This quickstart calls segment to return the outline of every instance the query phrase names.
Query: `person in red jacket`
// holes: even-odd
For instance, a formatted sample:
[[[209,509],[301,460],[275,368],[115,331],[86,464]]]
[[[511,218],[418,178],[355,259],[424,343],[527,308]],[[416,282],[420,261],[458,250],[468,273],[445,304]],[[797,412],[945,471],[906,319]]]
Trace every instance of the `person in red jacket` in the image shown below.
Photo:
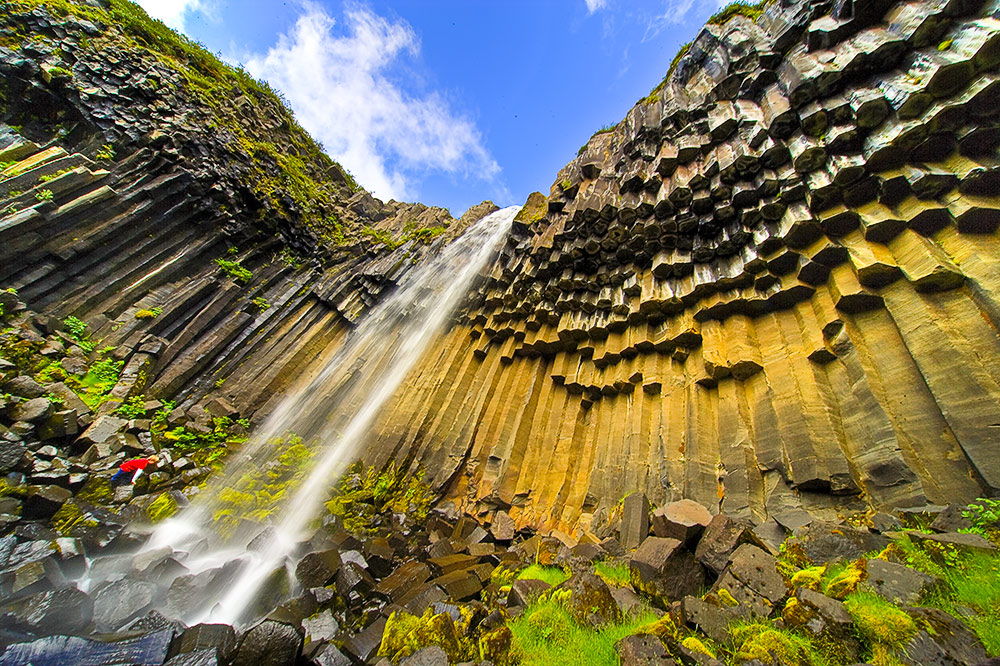
[[[119,470],[111,479],[111,486],[123,485],[127,483],[134,484],[137,479],[149,465],[155,466],[159,459],[157,455],[153,455],[148,458],[137,458],[128,460],[121,464]]]

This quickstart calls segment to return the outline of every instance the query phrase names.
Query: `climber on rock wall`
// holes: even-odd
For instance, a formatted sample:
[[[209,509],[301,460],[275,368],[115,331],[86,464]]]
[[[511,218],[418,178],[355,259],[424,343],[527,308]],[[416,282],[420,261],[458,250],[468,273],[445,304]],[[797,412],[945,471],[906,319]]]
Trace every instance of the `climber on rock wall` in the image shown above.
[[[137,458],[128,460],[121,464],[118,471],[111,479],[112,486],[123,485],[127,483],[134,484],[147,466],[151,465],[155,466],[159,459],[156,455],[145,458]]]

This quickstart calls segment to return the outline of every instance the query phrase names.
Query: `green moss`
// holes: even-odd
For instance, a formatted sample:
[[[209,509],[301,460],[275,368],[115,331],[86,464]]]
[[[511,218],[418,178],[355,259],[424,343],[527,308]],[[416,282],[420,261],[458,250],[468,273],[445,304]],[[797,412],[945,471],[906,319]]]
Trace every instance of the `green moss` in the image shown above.
[[[146,413],[145,404],[146,399],[144,395],[130,397],[115,410],[116,415],[129,420],[144,417]]]
[[[392,613],[386,623],[378,653],[379,656],[387,657],[395,664],[423,647],[440,646],[448,656],[450,662],[455,663],[474,660],[476,656],[471,641],[460,638],[459,630],[449,613],[434,614],[431,609],[427,609],[423,616],[418,617],[402,611]]]
[[[569,579],[569,575],[563,568],[552,566],[545,566],[537,564],[532,564],[518,573],[517,579],[522,580],[528,579],[533,580],[540,580],[554,587]]]
[[[63,536],[70,536],[73,532],[74,528],[85,528],[94,527],[98,525],[97,521],[88,517],[73,501],[66,501],[53,516],[50,523],[53,529]]]
[[[412,522],[419,523],[425,520],[435,496],[434,492],[423,480],[424,474],[422,469],[411,475],[393,463],[382,472],[373,467],[364,468],[356,463],[339,482],[334,498],[325,504],[330,513],[342,519],[345,529],[354,534],[366,535],[374,532],[373,521],[375,516],[389,512],[404,514]]]
[[[231,535],[242,519],[260,522],[265,522],[277,509],[281,503],[302,481],[309,469],[313,454],[298,435],[290,434],[285,437],[272,439],[267,444],[279,452],[275,460],[262,468],[249,471],[229,485],[215,490],[213,518],[224,535]],[[197,451],[192,454],[193,459],[198,455]],[[208,451],[226,450],[221,448]]]
[[[628,564],[624,562],[614,562],[603,561],[595,563],[594,568],[595,573],[604,580],[607,584],[618,587],[625,587],[630,585],[630,574]]]
[[[134,315],[136,319],[144,320],[142,319],[153,319],[159,316],[163,312],[162,308],[157,307],[150,309],[139,309]]]
[[[828,568],[824,565],[822,566],[809,567],[797,572],[791,576],[791,582],[793,587],[805,587],[812,590],[819,590],[823,577]]]
[[[76,495],[77,499],[87,502],[91,504],[100,505],[110,503],[114,496],[114,492],[112,487],[108,478],[95,476],[91,476],[81,489]]]
[[[893,666],[900,663],[897,655],[905,645],[916,633],[918,628],[915,622],[910,616],[890,602],[870,590],[860,590],[848,596],[844,601],[844,607],[852,617],[857,631],[865,647],[869,653],[868,660],[876,666]]]
[[[529,195],[524,205],[514,218],[514,222],[529,226],[535,222],[544,218],[547,212],[547,201],[545,196],[539,192],[534,192]]]
[[[867,577],[866,560],[860,559],[843,568],[826,583],[824,592],[826,595],[836,599],[843,599],[850,594],[856,591],[858,587]]]
[[[766,621],[751,621],[734,624],[729,630],[733,643],[736,663],[757,659],[769,664],[774,660],[786,666],[818,666],[825,663],[823,656],[819,655],[808,639],[792,630],[781,629]]]
[[[178,509],[177,503],[173,496],[168,492],[163,492],[147,507],[147,514],[152,522],[159,522],[175,514]]]
[[[256,297],[251,301],[253,305],[257,307],[259,311],[263,312],[271,307],[271,305],[265,298],[261,297]]]

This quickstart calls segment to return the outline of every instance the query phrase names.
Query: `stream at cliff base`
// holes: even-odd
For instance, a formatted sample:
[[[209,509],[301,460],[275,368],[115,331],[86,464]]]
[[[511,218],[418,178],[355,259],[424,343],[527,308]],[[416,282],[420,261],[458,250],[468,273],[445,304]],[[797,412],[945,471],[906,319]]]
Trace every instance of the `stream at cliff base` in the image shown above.
[[[313,381],[285,397],[270,416],[187,507],[154,527],[140,552],[92,561],[79,586],[86,591],[108,581],[136,576],[165,590],[165,601],[158,610],[166,617],[190,624],[209,622],[243,625],[270,611],[272,602],[293,595],[296,582],[291,570],[303,542],[308,540],[331,489],[348,465],[359,457],[373,423],[425,350],[443,331],[453,312],[498,252],[520,207],[505,208],[486,216],[450,244],[405,273],[394,291],[363,318]]]

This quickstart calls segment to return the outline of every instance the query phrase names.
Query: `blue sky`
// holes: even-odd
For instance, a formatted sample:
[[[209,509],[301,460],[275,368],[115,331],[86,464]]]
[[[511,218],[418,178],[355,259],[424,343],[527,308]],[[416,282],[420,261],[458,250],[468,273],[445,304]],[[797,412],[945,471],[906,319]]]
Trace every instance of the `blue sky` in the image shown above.
[[[597,128],[619,121],[633,104],[659,82],[680,44],[693,38],[708,16],[720,7],[718,0],[490,0],[349,0],[138,0],[148,11],[230,61],[240,63],[284,93],[302,125],[375,196],[447,207],[456,216],[486,198],[500,205],[520,204],[534,190],[547,192],[556,175]]]

